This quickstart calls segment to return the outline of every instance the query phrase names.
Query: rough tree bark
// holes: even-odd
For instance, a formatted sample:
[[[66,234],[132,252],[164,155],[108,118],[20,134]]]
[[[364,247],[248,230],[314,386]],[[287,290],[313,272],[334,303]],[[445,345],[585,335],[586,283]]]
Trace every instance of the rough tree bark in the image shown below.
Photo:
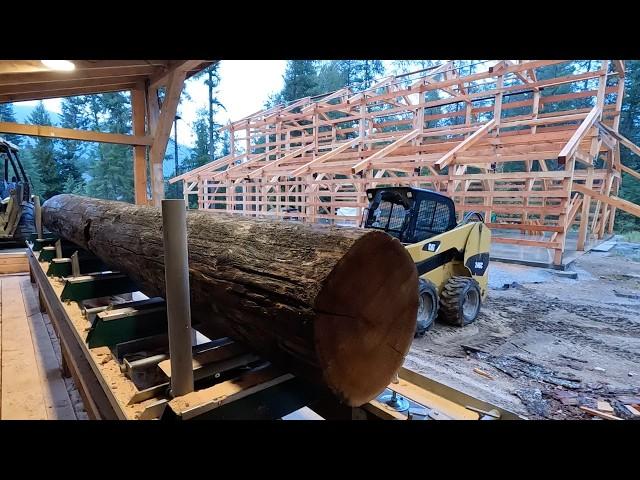
[[[344,402],[351,406],[363,405],[383,390],[401,365],[412,341],[416,321],[418,281],[415,265],[400,242],[384,233],[369,230],[321,226],[251,218],[228,214],[192,211],[187,215],[192,317],[206,336],[227,335],[249,345],[274,363],[327,387]],[[161,209],[71,195],[57,195],[43,205],[43,220],[49,230],[92,252],[113,268],[125,272],[139,282],[145,294],[164,296],[164,265]]]

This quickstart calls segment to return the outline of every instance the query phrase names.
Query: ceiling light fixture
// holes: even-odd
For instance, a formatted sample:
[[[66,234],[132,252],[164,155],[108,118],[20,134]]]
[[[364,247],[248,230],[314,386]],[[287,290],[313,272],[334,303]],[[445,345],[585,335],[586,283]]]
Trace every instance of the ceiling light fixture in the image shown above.
[[[53,70],[69,71],[75,69],[75,65],[71,61],[65,60],[41,60],[42,64],[47,67]]]

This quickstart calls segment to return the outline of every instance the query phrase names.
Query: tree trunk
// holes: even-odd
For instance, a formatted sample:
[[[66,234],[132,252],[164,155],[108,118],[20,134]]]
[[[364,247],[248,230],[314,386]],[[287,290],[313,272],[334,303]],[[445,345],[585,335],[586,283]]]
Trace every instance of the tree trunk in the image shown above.
[[[227,335],[252,347],[266,358],[296,374],[326,386],[341,400],[351,406],[363,405],[382,391],[402,364],[411,344],[415,327],[418,299],[417,271],[411,257],[399,241],[384,233],[368,230],[322,226],[244,217],[230,214],[190,211],[187,218],[192,320],[206,336]],[[164,265],[161,209],[71,195],[57,195],[43,204],[43,222],[53,232],[92,252],[113,268],[125,272],[140,283],[145,294],[164,296]]]

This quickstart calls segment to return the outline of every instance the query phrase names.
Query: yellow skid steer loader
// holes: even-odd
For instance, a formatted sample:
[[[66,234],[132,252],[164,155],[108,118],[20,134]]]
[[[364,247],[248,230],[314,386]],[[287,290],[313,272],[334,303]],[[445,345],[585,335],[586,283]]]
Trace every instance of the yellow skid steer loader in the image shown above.
[[[367,190],[369,205],[363,216],[363,228],[379,229],[397,238],[404,244],[414,261],[419,275],[419,305],[416,330],[416,336],[421,336],[431,328],[436,318],[453,325],[464,326],[474,321],[478,316],[482,303],[487,294],[489,255],[491,232],[485,224],[482,215],[476,212],[468,212],[460,223],[456,223],[455,204],[449,197],[432,191],[409,187],[382,187]]]

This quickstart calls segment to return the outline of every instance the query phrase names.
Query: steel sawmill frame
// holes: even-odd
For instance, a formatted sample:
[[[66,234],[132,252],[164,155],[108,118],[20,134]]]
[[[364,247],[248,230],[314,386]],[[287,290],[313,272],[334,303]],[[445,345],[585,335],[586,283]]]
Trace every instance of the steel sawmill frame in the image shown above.
[[[435,67],[402,75],[385,77],[363,92],[354,92],[347,88],[260,111],[225,126],[231,138],[230,154],[171,179],[171,183],[183,180],[185,200],[195,195],[199,209],[210,211],[220,209],[244,215],[270,216],[307,222],[358,224],[367,205],[366,188],[408,185],[446,193],[454,199],[459,216],[470,211],[482,211],[497,243],[544,248],[553,254],[553,263],[560,266],[568,232],[574,227],[578,232],[578,250],[583,250],[588,241],[612,233],[617,208],[640,216],[640,206],[616,197],[624,170],[640,180],[640,175],[620,162],[620,144],[640,154],[640,149],[618,133],[624,88],[624,62],[620,60],[596,60],[566,76],[561,68],[568,60],[505,61],[477,62],[491,66],[475,74],[455,61],[446,61]],[[569,84],[576,86],[570,93],[558,92],[558,87]]]

